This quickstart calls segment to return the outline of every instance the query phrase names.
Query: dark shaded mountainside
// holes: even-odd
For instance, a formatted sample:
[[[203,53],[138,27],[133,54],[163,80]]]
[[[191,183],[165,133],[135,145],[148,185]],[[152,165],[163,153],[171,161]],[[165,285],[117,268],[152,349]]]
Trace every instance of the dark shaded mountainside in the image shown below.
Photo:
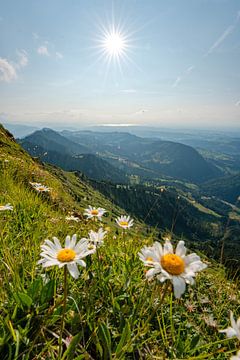
[[[37,131],[21,140],[19,142],[28,153],[44,162],[61,167],[63,169],[69,171],[73,170],[82,172],[89,177],[96,180],[102,180],[125,183],[126,181],[126,176],[122,171],[114,167],[106,161],[95,155],[86,147],[75,143],[62,136],[56,132],[50,129],[41,129],[43,130]]]
[[[221,176],[222,172],[216,167],[208,162],[193,148],[184,144],[147,138],[143,138],[127,133],[114,132],[110,133],[85,131],[63,131],[62,134],[69,139],[85,146],[90,146],[96,152],[100,153],[105,159],[126,172],[142,176],[144,178],[162,177],[166,176],[196,183],[200,183]]]
[[[91,185],[111,200],[115,204],[125,209],[128,213],[132,214],[149,225],[171,234],[171,232],[185,239],[194,248],[202,251],[212,258],[219,260],[222,246],[223,239],[224,237],[224,261],[230,267],[240,264],[240,257],[237,253],[236,249],[240,249],[240,208],[224,202],[219,199],[207,197],[203,196],[199,193],[190,194],[173,187],[162,187],[160,188],[152,187],[109,184],[109,183],[90,181]],[[235,262],[232,262],[233,258]]]
[[[237,201],[240,195],[240,173],[237,173],[239,174],[224,177],[219,179],[213,180],[206,183],[201,186],[202,191],[211,196],[215,196],[221,199],[229,202],[233,204],[235,204]]]
[[[132,186],[125,184],[112,184],[108,182],[102,182],[90,180],[81,172],[76,172],[68,173],[56,167],[39,164],[56,178],[63,182],[65,190],[70,193],[77,203],[83,207],[89,203],[93,204],[96,194],[90,189],[94,188],[98,194],[104,194],[99,196],[103,204],[98,201],[99,206],[105,206],[113,212],[120,207],[127,213],[145,223],[153,227],[161,233],[168,233],[172,231],[177,235],[182,237],[195,248],[201,249],[210,256],[219,259],[219,254],[221,246],[221,242],[228,219],[228,215],[232,210],[231,206],[223,203],[219,200],[215,199],[214,203],[207,209],[207,200],[201,200],[200,194],[198,201],[186,192],[177,189],[173,187],[148,187],[140,185],[136,186]],[[239,222],[236,218],[239,213],[239,209],[236,209],[229,223],[229,231],[226,237],[226,259],[233,258],[240,262],[239,255],[240,251],[236,251],[240,245],[238,240],[240,232],[239,226]],[[4,133],[8,139],[11,139],[8,144],[0,139],[0,153],[2,148],[9,149],[9,155],[17,145],[13,140],[8,133]],[[29,156],[29,161],[26,153],[18,146],[18,153],[23,155],[26,160],[29,164],[33,161]],[[31,169],[29,165],[29,176],[32,176]],[[29,181],[37,181],[37,179],[29,178]],[[34,163],[39,163],[35,159]],[[22,175],[27,178],[27,174]],[[215,209],[211,211],[211,207]]]
[[[127,133],[114,132],[110,133],[100,133],[88,131],[64,131],[58,133],[50,129],[42,129],[20,140],[21,145],[26,149],[34,156],[38,156],[44,161],[61,166],[65,166],[66,170],[72,170],[79,170],[84,172],[80,163],[76,158],[79,155],[90,153],[98,157],[95,161],[94,172],[85,174],[91,177],[97,173],[96,168],[97,162],[101,163],[99,173],[102,171],[102,179],[106,180],[106,174],[111,174],[108,179],[115,182],[126,182],[126,174],[140,177],[141,180],[171,177],[185,181],[197,183],[201,183],[221,176],[222,172],[216,167],[208,162],[192,147],[178,143],[171,142],[138,137]],[[107,168],[103,171],[104,163],[100,162],[100,158],[112,166]],[[71,159],[60,160],[65,155],[73,157]],[[85,171],[91,167],[91,162],[88,158],[88,167],[84,167]],[[99,180],[101,176],[96,176],[92,178]],[[62,156],[59,159],[56,153],[58,153]],[[66,163],[70,164],[66,169]]]

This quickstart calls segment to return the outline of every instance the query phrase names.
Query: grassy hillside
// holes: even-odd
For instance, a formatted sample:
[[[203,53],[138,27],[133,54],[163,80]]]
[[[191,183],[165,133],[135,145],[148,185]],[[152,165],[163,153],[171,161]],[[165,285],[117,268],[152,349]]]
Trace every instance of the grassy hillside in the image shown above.
[[[209,265],[207,269],[199,273],[194,286],[188,285],[186,291],[180,300],[174,298],[171,286],[167,287],[154,280],[150,282],[146,281],[144,267],[137,254],[144,244],[151,245],[156,237],[155,231],[148,229],[143,223],[136,221],[133,227],[124,234],[116,227],[115,219],[122,211],[90,186],[72,173],[66,173],[57,168],[43,166],[35,161],[21,149],[4,129],[0,126],[0,205],[11,203],[13,210],[0,211],[0,355],[1,360],[20,359],[28,360],[67,359],[202,359],[227,359],[238,350],[239,345],[236,339],[228,339],[217,330],[229,327],[229,310],[233,310],[235,318],[239,313],[240,296],[237,282],[227,278],[225,269],[201,255],[202,260]],[[62,244],[66,235],[78,234],[78,238],[87,237],[90,229],[97,230],[101,225],[108,233],[97,253],[87,256],[85,269],[79,266],[80,276],[76,281],[68,274],[66,279],[68,285],[66,306],[64,305],[65,271],[55,266],[44,270],[37,262],[40,258],[40,246],[46,238],[58,237]],[[83,218],[83,210],[89,203],[95,206],[102,206],[108,211],[101,223]],[[28,182],[40,182],[51,188],[49,193],[38,193]],[[71,212],[80,218],[79,222],[70,222],[64,217]],[[175,245],[178,240],[174,235],[172,240]]]

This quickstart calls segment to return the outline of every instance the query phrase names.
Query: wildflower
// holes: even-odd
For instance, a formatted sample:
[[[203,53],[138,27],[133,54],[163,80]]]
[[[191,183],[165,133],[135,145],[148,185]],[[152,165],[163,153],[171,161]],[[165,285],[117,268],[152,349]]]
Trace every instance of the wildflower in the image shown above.
[[[96,208],[89,205],[89,207],[85,209],[84,215],[86,215],[88,219],[93,219],[91,218],[97,217],[100,221],[102,220],[102,216],[103,216],[105,212],[106,214],[106,210],[102,208]]]
[[[64,218],[68,221],[73,221],[78,222],[81,220],[79,218],[72,215],[70,216],[68,216]]]
[[[230,360],[240,360],[240,351],[238,351],[238,353],[230,358]]]
[[[41,183],[33,182],[29,182],[31,186],[35,188],[38,187],[42,186],[42,184]]]
[[[209,315],[209,316],[204,315],[203,318],[203,319],[206,324],[207,325],[213,328],[217,328],[217,322],[218,321],[214,320],[213,315]]]
[[[116,221],[119,226],[124,229],[127,229],[133,226],[133,219],[130,219],[130,216],[121,216],[116,219]]]
[[[176,298],[180,298],[183,293],[185,292],[186,284],[193,284],[194,282],[195,273],[206,268],[208,266],[203,263],[198,255],[194,253],[186,255],[187,250],[184,245],[184,241],[179,241],[174,254],[172,245],[170,241],[166,240],[163,247],[160,243],[156,242],[150,247],[143,247],[141,251],[138,254],[141,261],[147,266],[152,267],[146,272],[146,277],[151,280],[156,274],[158,279],[161,283],[168,279],[172,282],[174,290],[174,294]]]
[[[240,341],[240,317],[236,322],[234,319],[232,311],[230,313],[230,318],[231,326],[223,330],[218,331],[221,333],[226,333],[226,336],[229,338],[235,337],[236,336]]]
[[[108,231],[103,231],[103,229],[101,228],[97,231],[99,232],[96,232],[92,230],[89,233],[89,239],[90,243],[97,246],[97,247],[102,245],[104,241],[103,241],[105,236],[107,232]]]
[[[59,222],[60,219],[56,218],[50,218],[50,220],[49,221],[53,223],[55,223]]]
[[[42,259],[38,261],[38,264],[42,264],[44,268],[56,265],[60,268],[66,265],[70,274],[76,279],[77,279],[79,275],[79,271],[77,265],[81,266],[86,267],[86,263],[81,259],[92,253],[96,251],[95,249],[89,250],[88,247],[88,241],[85,239],[81,239],[77,244],[76,242],[77,238],[76,234],[71,237],[67,236],[65,240],[65,246],[63,249],[59,241],[56,237],[53,237],[53,241],[46,239],[43,246],[41,244],[41,254]]]
[[[11,210],[13,210],[13,206],[9,205],[11,204],[9,203],[5,205],[0,205],[0,211]]]
[[[195,303],[191,303],[191,302],[187,300],[185,303],[185,307],[187,308],[187,311],[191,313],[196,311],[196,307]]]
[[[44,185],[39,185],[41,186],[35,186],[34,188],[39,192],[49,192],[50,191],[50,187],[49,189],[48,187]]]

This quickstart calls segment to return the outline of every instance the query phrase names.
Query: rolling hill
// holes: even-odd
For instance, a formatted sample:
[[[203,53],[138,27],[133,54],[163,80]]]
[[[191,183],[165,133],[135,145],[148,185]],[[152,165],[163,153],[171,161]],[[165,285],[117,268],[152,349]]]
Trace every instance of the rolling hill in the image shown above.
[[[69,139],[82,145],[87,146],[119,168],[123,168],[123,160],[124,162],[124,170],[133,174],[140,175],[144,178],[167,176],[191,182],[200,183],[215,178],[220,177],[223,173],[217,167],[206,161],[193,147],[182,144],[168,141],[164,141],[146,138],[141,138],[132,134],[116,132],[111,133],[84,131],[63,131],[62,134]],[[154,173],[148,174],[144,169],[148,169]],[[127,166],[129,170],[126,170]]]

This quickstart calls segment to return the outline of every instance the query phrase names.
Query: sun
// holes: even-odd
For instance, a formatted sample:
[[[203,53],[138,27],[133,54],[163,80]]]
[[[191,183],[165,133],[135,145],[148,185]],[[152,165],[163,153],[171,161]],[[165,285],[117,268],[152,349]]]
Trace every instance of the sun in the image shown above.
[[[126,49],[127,45],[123,35],[115,31],[110,32],[112,33],[107,33],[103,41],[103,46],[104,50],[108,53],[110,57],[118,57],[123,54]]]
[[[120,69],[121,67],[121,63],[125,63],[130,60],[129,55],[130,50],[131,52],[131,34],[125,29],[124,31],[123,27],[113,23],[105,26],[101,24],[99,31],[98,38],[96,38],[97,43],[97,47],[99,54],[99,60],[104,59],[107,64],[113,63],[117,64]]]

